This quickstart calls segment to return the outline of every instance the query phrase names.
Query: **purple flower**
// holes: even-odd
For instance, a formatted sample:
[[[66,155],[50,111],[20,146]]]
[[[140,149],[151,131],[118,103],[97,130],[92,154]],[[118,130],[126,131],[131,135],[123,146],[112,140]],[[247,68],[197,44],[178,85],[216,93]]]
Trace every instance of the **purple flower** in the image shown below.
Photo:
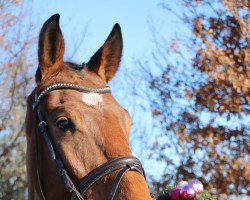
[[[195,198],[196,194],[195,190],[192,185],[188,184],[184,186],[183,186],[180,191],[180,197],[184,200],[193,200]]]

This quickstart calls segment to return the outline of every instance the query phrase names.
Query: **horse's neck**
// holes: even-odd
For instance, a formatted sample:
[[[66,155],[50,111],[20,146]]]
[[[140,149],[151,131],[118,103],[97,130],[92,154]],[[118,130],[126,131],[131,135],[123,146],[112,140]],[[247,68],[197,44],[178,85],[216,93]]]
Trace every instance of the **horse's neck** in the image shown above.
[[[41,199],[40,199],[38,195],[34,190],[34,192],[29,200],[43,200]]]
[[[26,159],[27,174],[28,182],[28,199],[31,200],[40,200],[39,195],[38,195],[35,187],[36,183],[36,178],[35,167],[36,169],[35,162],[36,164],[35,155],[36,157],[34,150],[31,150],[35,148],[32,145],[31,147],[32,141],[32,137],[27,137],[27,142]],[[32,135],[33,137],[35,133],[32,133]],[[34,145],[34,142],[33,143]]]

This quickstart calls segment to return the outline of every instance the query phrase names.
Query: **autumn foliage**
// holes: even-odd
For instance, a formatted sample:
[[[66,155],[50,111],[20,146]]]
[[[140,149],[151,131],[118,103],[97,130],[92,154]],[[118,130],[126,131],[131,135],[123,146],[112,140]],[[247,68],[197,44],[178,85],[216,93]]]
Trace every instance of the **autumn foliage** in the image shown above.
[[[27,185],[25,159],[26,141],[24,131],[24,120],[25,114],[26,96],[31,85],[31,75],[30,71],[33,67],[32,59],[30,51],[33,46],[33,37],[31,34],[33,27],[28,18],[24,14],[25,8],[28,9],[27,5],[24,6],[23,2],[16,0],[7,1],[7,0],[0,1],[0,72],[0,94],[1,98],[0,105],[0,199],[26,199],[25,194]]]
[[[184,37],[179,34],[170,42],[169,49],[164,49],[160,43],[156,43],[157,49],[154,58],[155,64],[162,70],[160,75],[150,74],[150,88],[156,94],[151,104],[152,112],[156,120],[160,121],[163,129],[162,134],[157,137],[152,148],[159,161],[165,162],[166,166],[164,177],[160,180],[154,180],[155,188],[160,190],[168,183],[173,184],[178,181],[196,178],[202,182],[205,188],[216,194],[249,194],[247,187],[250,182],[249,142],[250,132],[250,121],[249,116],[250,108],[250,8],[249,0],[236,1],[230,0],[210,1],[182,0],[175,4],[173,9],[168,1],[164,1],[161,5],[168,12],[174,12],[177,6],[183,13],[178,13],[181,21],[193,34],[189,37]],[[177,62],[163,57],[174,57]]]

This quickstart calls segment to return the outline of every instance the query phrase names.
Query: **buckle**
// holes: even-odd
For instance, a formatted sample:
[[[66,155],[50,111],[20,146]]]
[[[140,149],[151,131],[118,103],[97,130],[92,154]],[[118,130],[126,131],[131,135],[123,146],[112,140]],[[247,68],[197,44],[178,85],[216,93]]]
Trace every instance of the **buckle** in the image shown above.
[[[126,166],[132,171],[136,171],[136,167],[134,163],[127,163]]]
[[[40,129],[40,130],[43,134],[46,130],[47,125],[45,121],[40,121],[38,125]]]

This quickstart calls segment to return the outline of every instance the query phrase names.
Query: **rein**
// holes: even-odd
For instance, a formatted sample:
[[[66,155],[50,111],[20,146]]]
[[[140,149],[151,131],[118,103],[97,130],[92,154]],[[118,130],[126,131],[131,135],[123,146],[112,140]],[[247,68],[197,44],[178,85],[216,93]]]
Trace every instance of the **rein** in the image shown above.
[[[116,171],[120,170],[116,176],[111,187],[110,194],[109,192],[108,200],[113,200],[120,183],[124,175],[128,171],[136,171],[143,175],[146,178],[143,168],[140,161],[136,157],[130,156],[123,156],[114,158],[98,167],[89,172],[82,180],[78,186],[75,185],[70,177],[67,172],[61,159],[57,157],[52,144],[50,140],[49,133],[47,125],[39,108],[39,104],[42,98],[52,91],[54,90],[67,89],[76,90],[80,92],[89,93],[96,93],[100,94],[111,93],[111,89],[107,86],[100,88],[95,89],[69,83],[59,83],[50,86],[43,90],[39,95],[35,94],[35,100],[33,104],[33,108],[36,114],[38,125],[40,132],[43,136],[45,142],[47,146],[51,158],[56,164],[58,168],[59,172],[63,179],[66,188],[71,194],[71,200],[84,200],[84,194],[94,185],[98,182],[104,177]],[[41,171],[39,168],[38,159],[39,158],[38,145],[39,145],[37,136],[35,137],[36,145],[37,167],[37,173],[40,190],[42,194],[43,199],[46,200],[46,198],[42,182]]]

